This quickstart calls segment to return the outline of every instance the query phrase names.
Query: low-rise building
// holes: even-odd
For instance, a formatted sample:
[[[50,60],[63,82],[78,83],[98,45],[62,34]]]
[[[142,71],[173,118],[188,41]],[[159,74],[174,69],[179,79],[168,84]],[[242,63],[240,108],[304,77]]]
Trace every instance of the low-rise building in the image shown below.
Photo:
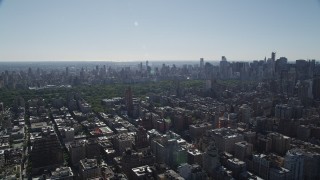
[[[61,167],[59,168],[58,168],[54,171],[51,172],[52,176],[51,174],[51,179],[54,180],[72,180],[74,179],[74,175],[71,168],[69,167]]]
[[[95,159],[84,159],[80,160],[80,177],[82,180],[86,180],[90,178],[100,177],[101,175],[100,168],[98,167],[97,160]]]

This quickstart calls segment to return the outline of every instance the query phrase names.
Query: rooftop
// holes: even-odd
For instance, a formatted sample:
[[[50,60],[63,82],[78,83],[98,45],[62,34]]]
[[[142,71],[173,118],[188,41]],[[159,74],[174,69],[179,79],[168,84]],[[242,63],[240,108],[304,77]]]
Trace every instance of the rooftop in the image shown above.
[[[218,128],[220,129],[216,129],[212,130],[213,134],[221,137],[224,138],[228,139],[229,138],[233,138],[238,136],[241,135],[234,130],[235,129],[227,128]]]
[[[140,177],[138,176],[143,176],[147,174],[152,173],[152,169],[147,165],[143,166],[134,168],[132,168],[132,170],[136,175],[136,176]]]
[[[52,173],[51,179],[55,180],[56,179],[61,179],[63,177],[73,176],[73,173],[70,167],[62,167],[58,168],[54,171]]]
[[[236,165],[245,165],[245,162],[242,161],[236,158],[232,158],[234,159],[228,159],[228,163],[229,162]]]
[[[97,161],[96,159],[83,159],[79,161],[81,162],[80,163],[83,169],[85,170],[95,168],[98,166]]]

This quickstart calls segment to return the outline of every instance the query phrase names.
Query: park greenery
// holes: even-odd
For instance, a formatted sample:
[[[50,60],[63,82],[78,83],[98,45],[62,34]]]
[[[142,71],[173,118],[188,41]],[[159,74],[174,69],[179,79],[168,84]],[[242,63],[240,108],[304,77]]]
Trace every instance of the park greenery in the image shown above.
[[[76,86],[69,88],[52,88],[35,90],[31,89],[8,89],[4,88],[0,89],[0,102],[3,102],[5,107],[11,107],[14,103],[17,97],[22,97],[26,101],[30,99],[37,98],[42,98],[50,102],[50,100],[55,99],[66,99],[68,93],[79,93],[83,99],[87,101],[92,106],[93,110],[100,111],[102,110],[101,101],[103,99],[117,97],[124,97],[125,90],[130,86],[134,97],[145,97],[149,93],[161,94],[159,93],[170,91],[177,87],[177,81],[159,81],[157,82],[138,83],[132,84],[127,84],[123,83],[100,85],[82,85]],[[179,83],[181,88],[202,88],[204,82],[201,80],[186,80]]]
[[[102,99],[117,97],[124,97],[125,91],[130,85],[134,97],[144,97],[151,93],[158,94],[166,92],[172,92],[178,87],[184,89],[202,89],[205,83],[204,80],[189,80],[173,81],[165,80],[163,81],[127,84],[122,83],[91,85],[82,85],[74,86],[70,88],[52,88],[35,90],[29,89],[8,89],[4,88],[0,89],[0,102],[3,102],[5,107],[11,107],[14,103],[17,97],[22,97],[26,101],[30,99],[37,98],[42,98],[49,102],[53,99],[66,99],[69,92],[70,93],[79,93],[83,99],[87,101],[92,107],[96,111],[102,111],[103,109],[101,102]],[[215,82],[224,86],[234,87],[240,84],[243,84],[244,82],[237,80],[220,80]]]

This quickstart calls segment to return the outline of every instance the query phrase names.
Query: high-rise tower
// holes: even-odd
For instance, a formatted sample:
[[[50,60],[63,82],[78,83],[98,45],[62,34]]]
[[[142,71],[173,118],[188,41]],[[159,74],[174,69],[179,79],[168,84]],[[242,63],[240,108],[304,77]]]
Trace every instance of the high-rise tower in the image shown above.
[[[127,111],[129,116],[132,116],[133,114],[133,101],[131,88],[130,86],[126,89],[125,94],[125,100]]]
[[[204,58],[200,58],[200,68],[203,69],[204,67]]]
[[[272,61],[274,62],[276,59],[276,52],[272,52],[271,57]]]

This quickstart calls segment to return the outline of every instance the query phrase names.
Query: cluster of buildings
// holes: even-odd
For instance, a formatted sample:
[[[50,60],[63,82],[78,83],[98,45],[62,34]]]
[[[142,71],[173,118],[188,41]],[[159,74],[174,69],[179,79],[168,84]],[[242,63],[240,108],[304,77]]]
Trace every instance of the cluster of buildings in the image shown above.
[[[139,75],[141,80],[151,78],[190,77],[203,80],[203,87],[184,87],[177,84],[173,85],[174,91],[155,94],[150,92],[145,98],[135,97],[134,92],[129,86],[123,90],[123,96],[100,100],[105,112],[96,112],[91,109],[91,105],[78,93],[69,93],[64,97],[49,99],[34,97],[27,99],[17,97],[14,101],[14,105],[9,109],[0,104],[1,131],[0,154],[0,179],[20,179],[24,178],[47,179],[154,179],[162,180],[173,179],[199,180],[212,179],[250,179],[285,180],[320,179],[320,111],[318,94],[320,90],[317,74],[318,65],[313,61],[296,60],[296,64],[288,64],[285,58],[276,59],[273,52],[271,58],[250,63],[242,62],[229,62],[223,56],[219,66],[215,66],[200,59],[200,64],[196,66],[190,65],[180,67],[164,65],[157,69],[152,69],[147,62],[145,67],[141,63],[134,72],[129,68],[124,68],[119,71],[97,67],[90,73],[83,68],[80,72],[80,82],[85,82],[91,78],[97,80],[101,77],[105,77],[112,72],[114,77],[123,77],[123,81],[134,82]],[[68,67],[64,73],[68,76],[73,76]],[[250,79],[252,83],[244,83]],[[229,82],[239,82],[234,85]]]
[[[228,61],[226,57],[222,56],[221,61],[217,61],[205,62],[203,58],[200,59],[200,64],[193,61],[188,64],[183,62],[171,62],[165,63],[161,62],[129,63],[114,63],[108,62],[80,63],[68,64],[60,63],[43,65],[31,64],[34,67],[30,67],[30,64],[24,64],[30,68],[21,67],[6,69],[0,68],[0,88],[19,89],[35,89],[76,86],[78,85],[124,83],[139,83],[160,80],[189,79],[201,79],[205,80],[222,79],[259,80],[276,79],[278,84],[279,91],[292,94],[298,81],[299,86],[319,86],[319,69],[316,65],[316,60],[303,60],[289,61],[284,57],[276,58],[276,53],[272,52],[271,57],[263,60],[245,61]],[[315,96],[318,98],[319,94],[310,94],[311,90],[304,92],[305,96]],[[5,67],[16,66],[15,64],[5,66]],[[208,86],[211,86],[208,80]]]
[[[25,114],[24,101],[20,99],[16,99],[16,103],[22,105],[18,107],[17,106],[12,108],[17,112],[13,113],[4,106],[3,103],[0,103],[0,124],[1,128],[0,133],[0,179],[4,179],[8,178],[17,179],[22,178],[21,173],[25,167],[24,161],[26,157],[24,152],[27,150],[27,144],[25,140],[27,134],[25,127]]]

